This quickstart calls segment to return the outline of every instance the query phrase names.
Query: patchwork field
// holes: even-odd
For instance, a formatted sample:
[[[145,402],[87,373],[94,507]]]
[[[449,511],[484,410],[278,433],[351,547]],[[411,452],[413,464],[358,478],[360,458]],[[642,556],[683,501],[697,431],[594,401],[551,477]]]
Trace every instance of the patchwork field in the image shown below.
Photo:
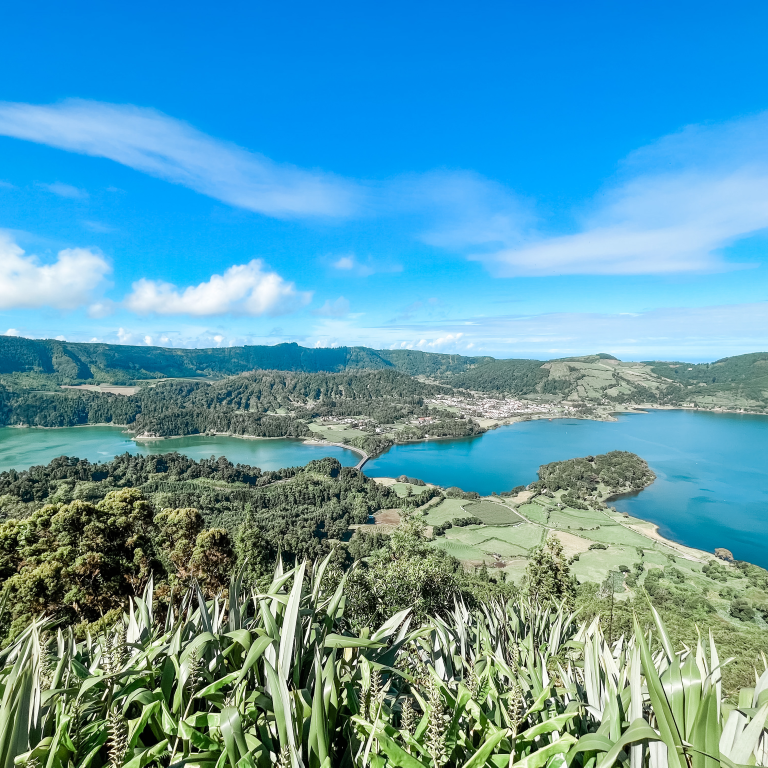
[[[519,505],[506,497],[504,505],[492,497],[474,501],[446,498],[425,509],[424,523],[435,526],[471,515],[483,520],[483,524],[448,528],[443,535],[435,538],[433,545],[471,566],[482,563],[505,571],[508,578],[518,581],[522,578],[531,551],[552,535],[559,539],[567,556],[572,559],[571,569],[580,581],[604,581],[610,572],[629,571],[636,573],[640,585],[649,569],[668,567],[673,564],[685,574],[686,580],[698,580],[705,584],[707,579],[701,574],[702,559],[696,551],[669,545],[660,539],[631,528],[643,522],[610,510],[584,510],[562,507],[559,493],[552,497],[539,496],[532,502],[521,496]],[[605,549],[600,548],[590,549],[596,545],[605,545]]]
[[[438,525],[447,522],[456,518],[466,517],[468,513],[464,511],[464,506],[467,502],[462,499],[445,499],[440,503],[430,508],[424,521],[429,525]]]
[[[318,424],[313,422],[308,424],[309,429],[319,437],[321,437],[331,442],[345,443],[356,437],[364,436],[366,433],[360,430],[342,425],[330,424],[332,425]]]
[[[522,522],[522,518],[518,514],[508,507],[500,503],[486,501],[483,500],[478,502],[465,502],[464,509],[468,515],[475,516],[482,520],[485,525],[499,526],[516,524]]]

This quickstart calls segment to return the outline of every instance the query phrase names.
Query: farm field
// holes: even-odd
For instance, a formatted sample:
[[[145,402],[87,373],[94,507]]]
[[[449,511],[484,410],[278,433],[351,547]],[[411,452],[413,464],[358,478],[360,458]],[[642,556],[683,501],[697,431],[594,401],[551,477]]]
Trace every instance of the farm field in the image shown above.
[[[500,503],[484,501],[465,503],[464,508],[467,514],[477,517],[482,520],[485,525],[512,525],[522,522],[522,518],[510,508]]]
[[[364,436],[366,434],[361,430],[341,425],[328,425],[312,422],[307,425],[317,438],[323,438],[331,442],[346,443],[356,437]]]
[[[430,507],[427,515],[424,521],[429,525],[438,525],[449,521],[455,518],[467,517],[468,513],[463,509],[467,502],[465,499],[452,499],[448,498],[443,500],[440,504]]]
[[[609,506],[613,497],[652,483],[654,476],[635,454],[619,452],[557,462],[540,467],[539,480],[515,495],[494,495],[477,498],[436,496],[428,503],[411,510],[427,525],[427,535],[432,535],[432,546],[462,562],[467,569],[487,568],[490,579],[523,584],[533,552],[551,537],[558,539],[572,575],[584,586],[585,594],[603,598],[612,593],[617,600],[647,596],[698,614],[701,618],[716,614],[728,624],[751,621],[761,630],[768,629],[768,582],[754,572],[744,572],[742,563],[717,562],[713,555],[663,538],[654,525]],[[414,498],[424,488],[382,479],[378,480],[396,489],[398,496]],[[474,518],[478,524],[454,526],[452,522]]]
[[[482,562],[505,572],[507,578],[518,581],[523,577],[527,560],[532,550],[543,543],[549,535],[556,535],[563,545],[566,556],[573,558],[570,568],[579,581],[603,582],[610,572],[635,571],[640,585],[649,569],[676,567],[683,573],[686,580],[700,581],[703,587],[707,581],[701,571],[704,560],[689,560],[681,557],[679,552],[626,526],[642,522],[610,510],[582,510],[569,507],[558,508],[562,492],[553,497],[538,497],[532,502],[525,501],[519,505],[507,498],[504,505],[493,497],[474,500],[447,498],[425,509],[424,522],[433,527],[470,514],[483,520],[484,524],[450,528],[434,540],[434,546],[472,566]],[[404,496],[408,485],[398,484],[398,495]],[[589,548],[595,545],[603,545],[607,548]],[[414,486],[411,492],[416,493],[420,487]]]

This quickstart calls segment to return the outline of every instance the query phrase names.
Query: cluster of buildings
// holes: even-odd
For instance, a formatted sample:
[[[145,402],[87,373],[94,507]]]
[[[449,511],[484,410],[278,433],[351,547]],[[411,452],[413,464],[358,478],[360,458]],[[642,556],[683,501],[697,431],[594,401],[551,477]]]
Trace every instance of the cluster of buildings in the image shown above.
[[[446,395],[427,401],[431,405],[442,407],[454,408],[466,416],[495,419],[503,419],[528,414],[554,413],[558,410],[555,406],[548,404],[541,404],[528,401],[512,399],[501,399],[485,397],[470,399]]]

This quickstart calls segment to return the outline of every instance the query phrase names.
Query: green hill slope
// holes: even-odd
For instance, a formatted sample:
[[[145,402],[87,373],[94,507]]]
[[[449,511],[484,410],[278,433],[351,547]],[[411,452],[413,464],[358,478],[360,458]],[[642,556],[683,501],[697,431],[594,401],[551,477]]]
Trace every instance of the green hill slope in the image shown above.
[[[653,373],[677,384],[679,402],[689,402],[704,407],[724,407],[733,406],[751,409],[768,404],[768,353],[762,352],[724,358],[713,363],[693,364],[681,362],[660,362],[656,361],[648,363]]]
[[[605,405],[625,403],[741,409],[763,412],[768,406],[768,352],[743,355],[703,364],[658,361],[624,362],[605,354],[546,361],[523,359],[497,359],[487,356],[476,357],[409,350],[376,350],[364,347],[306,348],[294,343],[273,345],[201,349],[184,349],[42,340],[0,336],[0,381],[9,387],[27,389],[63,384],[92,383],[124,384],[138,380],[169,378],[195,378],[218,379],[257,370],[271,370],[310,373],[368,370],[392,370],[412,376],[423,376],[454,388],[548,401],[568,401]]]

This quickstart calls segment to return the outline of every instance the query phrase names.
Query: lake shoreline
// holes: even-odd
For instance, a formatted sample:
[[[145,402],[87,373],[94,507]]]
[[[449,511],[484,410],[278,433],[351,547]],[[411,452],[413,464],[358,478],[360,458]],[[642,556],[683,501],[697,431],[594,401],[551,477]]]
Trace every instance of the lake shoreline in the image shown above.
[[[659,478],[654,485],[634,498],[615,494],[607,501],[619,511],[648,524],[641,531],[654,538],[656,524],[668,541],[712,554],[717,547],[729,549],[736,558],[767,567],[768,557],[760,544],[768,529],[768,446],[765,419],[753,419],[740,414],[701,415],[701,409],[658,408],[647,411],[643,420],[616,413],[617,421],[609,423],[583,418],[544,418],[516,424],[514,429],[493,429],[470,439],[449,437],[423,439],[394,445],[378,457],[369,457],[361,467],[366,475],[396,477],[404,474],[446,487],[457,486],[488,496],[534,480],[540,464],[617,450],[628,450],[644,457]],[[364,452],[344,441],[345,433],[328,435],[339,440],[339,444],[319,440],[317,434],[299,438],[270,438],[247,435],[219,436],[194,435],[169,442],[133,440],[123,424],[77,425],[83,429],[11,427],[5,430],[2,443],[4,468],[23,470],[63,455],[83,457],[98,463],[124,453],[161,453],[175,451],[195,458],[225,455],[235,463],[273,468],[303,465],[319,456],[334,455],[344,466],[356,466]]]

